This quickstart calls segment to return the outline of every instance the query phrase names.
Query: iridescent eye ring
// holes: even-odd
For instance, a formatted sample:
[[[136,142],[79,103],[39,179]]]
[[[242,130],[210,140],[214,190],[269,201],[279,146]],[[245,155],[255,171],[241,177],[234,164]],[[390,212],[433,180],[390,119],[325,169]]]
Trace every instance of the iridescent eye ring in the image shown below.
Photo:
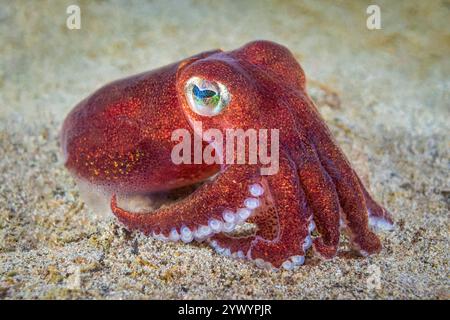
[[[185,93],[189,104],[192,110],[199,115],[212,117],[220,113],[230,102],[231,96],[226,87],[219,82],[211,81],[197,77],[192,77],[186,82],[185,89]]]

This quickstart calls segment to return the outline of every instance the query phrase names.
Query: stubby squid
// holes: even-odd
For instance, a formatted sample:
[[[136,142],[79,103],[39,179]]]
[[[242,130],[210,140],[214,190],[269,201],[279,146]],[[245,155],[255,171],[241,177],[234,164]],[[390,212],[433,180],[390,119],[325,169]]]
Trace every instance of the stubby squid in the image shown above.
[[[207,241],[220,253],[255,260],[258,266],[290,269],[303,264],[307,250],[312,247],[315,253],[326,259],[334,257],[338,250],[341,232],[347,232],[355,248],[363,255],[378,253],[381,248],[380,241],[371,228],[389,228],[393,225],[390,214],[373,200],[341,150],[306,92],[304,71],[287,48],[269,41],[254,41],[234,51],[225,52],[218,50],[201,53],[177,63],[110,83],[97,91],[74,108],[65,120],[61,137],[67,168],[79,178],[101,187],[111,193],[111,209],[115,216],[130,230],[138,230],[163,241]],[[261,175],[261,164],[174,164],[170,155],[177,142],[172,139],[173,130],[183,128],[195,134],[195,122],[201,122],[205,129],[214,128],[224,132],[228,129],[279,129],[279,152],[278,173],[269,175]],[[193,185],[199,185],[193,192],[149,212],[134,212],[125,210],[118,203],[116,194],[145,194],[149,197]],[[250,231],[242,233],[236,231],[244,224],[252,225]],[[202,147],[214,146],[214,142],[205,140]]]

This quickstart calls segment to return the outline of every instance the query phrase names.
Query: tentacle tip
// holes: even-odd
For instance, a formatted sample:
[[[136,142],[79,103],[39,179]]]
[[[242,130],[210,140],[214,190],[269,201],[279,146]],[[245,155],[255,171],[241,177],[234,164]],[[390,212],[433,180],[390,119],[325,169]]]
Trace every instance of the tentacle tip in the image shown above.
[[[287,260],[285,261],[284,261],[282,265],[283,269],[290,271],[294,269],[295,266],[292,261],[288,260]]]
[[[292,256],[283,262],[279,268],[280,269],[286,270],[288,271],[292,271],[298,268],[303,265],[305,261],[305,257],[300,255],[296,255]],[[278,268],[275,269],[278,271]]]
[[[322,238],[318,238],[314,239],[313,244],[314,252],[323,260],[330,260],[334,258],[337,255],[338,249],[339,244],[332,246],[334,245],[328,245],[324,244]]]
[[[370,253],[364,250],[359,249],[358,251],[361,256],[366,258],[370,256]]]
[[[353,243],[355,247],[355,248],[363,257],[367,257],[371,255],[380,253],[382,249],[382,246],[380,241],[376,234],[372,232],[370,232],[366,235],[365,235],[362,241],[356,241],[356,239]]]
[[[257,258],[253,260],[258,267],[262,269],[268,270],[272,270],[276,269],[271,263],[260,258]]]
[[[375,232],[376,231],[390,231],[394,230],[394,224],[393,222],[383,218],[379,217],[371,216],[373,217],[369,217],[369,224]]]

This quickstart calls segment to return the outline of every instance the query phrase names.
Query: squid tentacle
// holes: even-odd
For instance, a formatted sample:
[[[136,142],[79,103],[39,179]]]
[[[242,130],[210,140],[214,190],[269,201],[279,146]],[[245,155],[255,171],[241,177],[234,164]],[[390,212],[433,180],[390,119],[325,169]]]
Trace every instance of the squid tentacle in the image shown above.
[[[381,244],[379,239],[369,228],[369,210],[367,202],[368,194],[355,172],[351,167],[347,159],[340,149],[334,142],[328,130],[324,127],[319,135],[320,139],[320,143],[313,143],[318,153],[321,163],[330,176],[335,186],[343,212],[344,221],[350,232],[352,242],[360,252],[364,255],[376,253],[381,250]]]
[[[259,169],[255,166],[246,166],[237,165],[226,167],[220,175],[214,180],[201,186],[189,196],[170,205],[148,213],[139,213],[126,211],[118,206],[116,196],[111,198],[111,208],[115,216],[126,226],[131,230],[137,229],[162,240],[182,240],[187,243],[195,239],[202,240],[222,231],[232,231],[238,224],[247,220],[259,204],[248,192],[236,192],[236,190],[248,190],[250,185],[259,180]]]
[[[369,220],[369,224],[376,230],[392,230],[393,226],[393,221],[390,212],[376,202],[370,194],[369,192],[364,186],[360,178],[355,173],[365,197],[366,202],[366,206],[368,210]]]
[[[335,142],[329,130],[323,122],[319,113],[311,100],[307,97],[303,96],[301,97],[290,95],[290,98],[296,101],[295,106],[295,112],[299,115],[307,116],[310,121],[298,121],[298,125],[308,138],[317,152],[320,163],[331,178],[338,196],[343,215],[344,220],[351,234],[352,242],[363,255],[375,253],[381,251],[381,244],[378,238],[369,228],[369,214],[370,206],[374,207],[374,212],[379,212],[380,206],[372,204],[375,203],[370,197],[356,174],[352,168],[346,157]],[[388,215],[387,211],[383,211],[385,215]],[[367,198],[370,200],[368,204],[366,202]]]
[[[256,215],[249,220],[255,223],[258,229],[254,235],[243,237],[234,237],[224,234],[215,235],[211,240],[212,245],[219,253],[233,254],[241,258],[246,257],[255,261],[258,266],[268,268],[276,268],[283,267],[287,270],[303,264],[306,249],[305,245],[309,236],[309,224],[311,220],[311,212],[307,207],[306,199],[298,180],[295,163],[284,153],[280,158],[280,170],[278,174],[266,177],[265,194],[266,205],[260,208]]]
[[[276,210],[274,206],[269,186],[267,183],[266,178],[262,177],[260,182],[250,186],[251,189],[254,185],[260,188],[259,194],[252,194],[255,196],[259,196],[259,200],[261,201],[261,205],[248,220],[249,223],[253,223],[256,227],[255,233],[250,235],[240,236],[233,235],[229,233],[224,233],[216,234],[208,240],[213,248],[219,253],[224,254],[230,254],[240,258],[246,257],[253,241],[255,240],[256,236],[266,239],[272,239],[276,237],[278,233],[279,224]]]
[[[257,261],[257,263],[263,261],[270,261],[272,266],[278,268],[282,266],[286,269],[291,269],[296,265],[303,264],[305,252],[303,244],[309,234],[308,227],[311,217],[311,213],[307,208],[306,198],[299,184],[295,163],[290,159],[288,154],[284,152],[280,152],[280,171],[275,175],[268,176],[267,178],[277,212],[278,218],[278,233],[276,238],[272,239],[265,239],[260,236],[255,238],[248,253],[248,257]]]
[[[322,166],[315,149],[300,135],[299,143],[291,147],[291,152],[294,154],[297,161],[297,170],[302,187],[306,195],[309,207],[313,213],[313,220],[320,236],[313,240],[315,250],[324,258],[329,259],[335,256],[339,246],[340,236],[339,223],[342,211],[334,183],[326,171]]]

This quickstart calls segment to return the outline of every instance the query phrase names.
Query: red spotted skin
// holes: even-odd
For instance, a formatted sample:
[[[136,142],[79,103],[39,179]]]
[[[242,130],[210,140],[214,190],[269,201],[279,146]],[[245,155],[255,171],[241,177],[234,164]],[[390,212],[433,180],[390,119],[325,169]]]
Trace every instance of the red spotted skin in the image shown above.
[[[345,230],[356,248],[365,255],[379,252],[381,248],[380,240],[369,227],[369,218],[391,224],[390,214],[373,200],[331,135],[326,125],[305,90],[305,77],[302,69],[287,48],[269,41],[255,41],[233,51],[225,52],[219,50],[202,53],[171,65],[114,82],[100,89],[76,106],[64,122],[62,133],[62,144],[66,158],[66,166],[75,176],[104,187],[114,193],[152,192],[171,189],[192,184],[218,173],[215,177],[185,198],[150,213],[129,212],[119,207],[114,195],[111,200],[112,211],[122,223],[128,227],[164,239],[191,241],[189,229],[194,239],[207,240],[219,251],[255,260],[259,265],[290,268],[302,263],[311,239],[313,250],[324,258],[334,258],[339,247],[340,234]],[[224,132],[228,129],[279,129],[279,173],[265,176],[260,174],[261,164],[223,165],[189,164],[175,165],[171,159],[171,149],[178,143],[171,140],[173,130],[183,128],[193,132],[192,121],[201,121],[204,129],[215,128]],[[226,86],[232,98],[222,112],[214,116],[201,116],[192,110],[185,95],[185,84],[193,77],[219,82]],[[255,185],[263,189],[263,194],[256,197],[259,205],[246,221],[256,225],[255,233],[239,237],[225,231],[224,211],[240,212]],[[221,228],[214,230],[213,220],[218,222]]]

